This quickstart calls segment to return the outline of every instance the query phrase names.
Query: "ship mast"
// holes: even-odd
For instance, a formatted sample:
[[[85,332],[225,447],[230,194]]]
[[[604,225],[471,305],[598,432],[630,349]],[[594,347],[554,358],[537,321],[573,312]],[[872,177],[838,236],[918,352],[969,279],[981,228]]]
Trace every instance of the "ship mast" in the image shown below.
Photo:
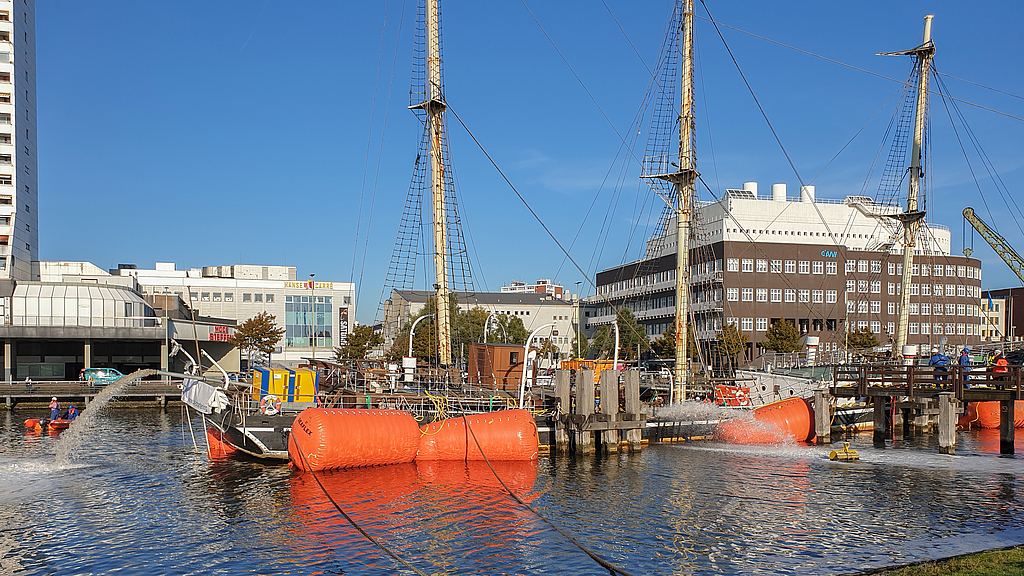
[[[426,42],[427,46],[426,99],[422,106],[426,112],[429,129],[434,251],[436,306],[436,318],[439,360],[442,366],[451,365],[451,324],[449,300],[447,212],[445,188],[445,148],[446,134],[444,114],[445,107],[441,76],[439,0],[426,0]]]
[[[891,53],[884,53],[880,55],[912,55],[917,58],[918,78],[915,118],[906,211],[894,216],[903,223],[903,266],[901,284],[899,316],[896,331],[896,336],[893,354],[900,355],[907,343],[909,313],[910,287],[917,234],[926,213],[918,207],[918,198],[921,181],[925,168],[922,157],[925,117],[928,106],[928,91],[930,66],[935,50],[931,37],[931,24],[933,15],[926,15],[924,20],[923,44],[910,50]]]
[[[679,152],[677,177],[672,179],[676,193],[676,236],[677,240],[675,344],[675,384],[678,389],[678,396],[673,396],[680,402],[685,401],[688,375],[687,351],[689,304],[688,285],[691,200],[695,194],[696,179],[699,174],[696,170],[695,141],[695,122],[693,111],[693,0],[684,0],[682,27],[681,106],[679,127]]]

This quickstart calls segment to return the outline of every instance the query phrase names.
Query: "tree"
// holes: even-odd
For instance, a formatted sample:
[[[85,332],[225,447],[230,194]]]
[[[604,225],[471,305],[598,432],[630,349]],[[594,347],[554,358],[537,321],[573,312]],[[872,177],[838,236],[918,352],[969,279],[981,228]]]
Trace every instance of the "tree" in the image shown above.
[[[529,331],[527,331],[520,317],[509,315],[501,314],[496,316],[498,327],[491,332],[488,341],[493,336],[495,342],[510,344],[525,345],[526,340],[529,336]]]
[[[234,334],[229,338],[229,342],[245,353],[249,366],[252,366],[253,353],[256,352],[267,357],[267,364],[270,365],[270,356],[285,333],[285,329],[277,326],[275,316],[265,311],[250,318],[237,327]]]
[[[341,361],[364,358],[371,349],[383,343],[384,339],[371,325],[356,325],[349,333],[344,343],[334,349],[335,358]]]
[[[453,353],[465,360],[469,352],[469,344],[476,342],[483,342],[484,329],[489,313],[478,306],[466,311],[459,311],[454,320]]]
[[[644,328],[638,324],[634,315],[628,308],[623,307],[616,312],[616,322],[619,328],[619,358],[630,360],[637,358],[637,347],[640,346],[640,352],[651,347]],[[614,327],[610,325],[605,325],[598,330],[591,345],[591,349],[602,359],[614,357],[615,339]]]
[[[651,342],[651,349],[662,359],[675,359],[675,326],[673,322],[662,334]],[[692,358],[698,355],[697,343],[692,323],[688,324],[687,357]]]
[[[762,346],[766,349],[781,353],[788,353],[800,350],[800,346],[799,341],[800,335],[799,331],[793,323],[788,320],[781,320],[772,324],[766,333],[766,338]]]
[[[861,348],[872,348],[878,346],[879,342],[873,333],[866,327],[849,331],[847,335],[847,344],[848,348],[858,349]]]
[[[728,373],[731,375],[735,373],[736,355],[745,350],[748,341],[748,337],[740,332],[735,324],[727,324],[722,331],[717,337],[717,347],[720,354],[724,357],[728,367]]]
[[[556,361],[561,359],[561,354],[557,346],[549,338],[545,338],[540,345],[537,354],[537,359],[545,359],[549,357]]]

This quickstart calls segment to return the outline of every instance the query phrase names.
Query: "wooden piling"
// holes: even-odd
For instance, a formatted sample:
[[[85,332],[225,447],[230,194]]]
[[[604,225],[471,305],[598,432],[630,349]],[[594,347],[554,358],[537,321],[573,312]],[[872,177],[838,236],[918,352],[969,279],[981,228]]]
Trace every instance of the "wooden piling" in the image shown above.
[[[601,431],[602,443],[603,452],[619,452],[619,431],[615,426],[618,415],[619,370],[603,370],[600,379],[601,394],[600,401],[600,412],[603,420],[608,424],[609,428]]]
[[[555,396],[558,403],[556,418],[554,422],[555,446],[556,451],[563,452],[569,449],[569,418],[571,411],[570,395],[571,391],[571,372],[568,370],[557,370],[555,373]]]
[[[641,407],[639,395],[640,378],[640,374],[638,370],[630,370],[625,372],[624,377],[624,413],[620,415],[631,422],[642,422],[641,415]],[[639,428],[626,429],[625,436],[628,446],[631,451],[637,451],[641,449],[642,443],[642,430]]]
[[[886,402],[889,397],[880,396],[873,397],[874,404],[873,409],[873,440],[876,442],[884,442],[888,436],[888,432],[886,424]]]
[[[956,433],[957,411],[959,404],[952,392],[941,392],[938,397],[939,411],[939,417],[938,421],[939,431],[939,441],[940,453],[947,454],[955,454],[955,449]]]
[[[578,370],[576,377],[576,397],[575,414],[571,415],[573,424],[582,426],[590,421],[594,413],[595,399],[594,374],[593,370]],[[581,429],[574,426],[576,452],[587,454],[594,452],[594,445],[591,433],[588,429]]]
[[[1014,445],[1015,441],[1014,404],[1014,399],[1000,400],[1000,454],[1004,454],[1011,455],[1015,453]]]
[[[831,425],[831,415],[829,399],[829,395],[827,390],[815,390],[813,398],[813,407],[815,423],[816,444],[821,445],[831,443],[830,435]]]

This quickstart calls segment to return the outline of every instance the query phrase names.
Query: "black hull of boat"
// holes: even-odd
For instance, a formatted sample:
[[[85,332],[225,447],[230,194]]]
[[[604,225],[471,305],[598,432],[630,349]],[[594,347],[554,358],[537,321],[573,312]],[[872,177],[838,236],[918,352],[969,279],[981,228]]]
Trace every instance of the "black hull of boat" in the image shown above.
[[[287,444],[293,421],[297,414],[283,414],[271,416],[260,414],[242,416],[234,413],[225,415],[222,419],[207,420],[212,428],[220,432],[222,441],[242,454],[262,460],[289,461]]]

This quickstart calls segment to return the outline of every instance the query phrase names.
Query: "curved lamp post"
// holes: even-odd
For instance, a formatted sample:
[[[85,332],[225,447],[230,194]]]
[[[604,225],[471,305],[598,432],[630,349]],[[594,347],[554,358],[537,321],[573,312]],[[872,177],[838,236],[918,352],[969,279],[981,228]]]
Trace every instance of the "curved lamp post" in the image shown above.
[[[415,320],[410,330],[409,341],[408,357],[412,357],[412,353],[414,332],[416,325],[422,320],[426,318],[432,318],[436,315],[432,314],[421,316]]]
[[[488,316],[485,322],[483,330],[483,341],[486,345],[487,339],[488,327],[492,317],[498,314],[495,310],[488,315]],[[499,328],[501,328],[503,334],[507,341],[507,334],[506,334],[503,326],[499,323],[498,324]]]
[[[541,326],[534,330],[528,337],[524,346],[523,370],[522,374],[519,392],[518,404],[521,408],[523,404],[523,400],[525,389],[527,366],[527,362],[530,344],[535,335],[545,328],[555,327],[555,323],[549,323]]]

